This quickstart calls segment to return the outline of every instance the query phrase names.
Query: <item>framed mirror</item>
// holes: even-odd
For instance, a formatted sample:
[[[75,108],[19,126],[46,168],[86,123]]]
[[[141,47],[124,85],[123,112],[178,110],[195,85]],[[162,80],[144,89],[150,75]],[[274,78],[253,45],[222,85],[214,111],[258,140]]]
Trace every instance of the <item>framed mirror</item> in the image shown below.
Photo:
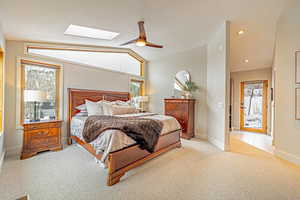
[[[191,80],[191,77],[188,71],[182,70],[184,71],[181,71],[177,72],[174,78],[174,89],[181,91],[184,91],[184,88],[186,88],[186,82]]]

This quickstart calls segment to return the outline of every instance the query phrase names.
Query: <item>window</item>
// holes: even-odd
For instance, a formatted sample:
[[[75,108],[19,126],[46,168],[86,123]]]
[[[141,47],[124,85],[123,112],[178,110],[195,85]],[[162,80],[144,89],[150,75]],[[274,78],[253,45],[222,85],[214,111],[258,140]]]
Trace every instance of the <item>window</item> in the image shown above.
[[[142,80],[131,80],[130,85],[130,93],[131,97],[142,96],[143,96],[144,86],[144,81]]]
[[[34,47],[28,46],[26,51],[30,54],[40,55],[55,58],[77,63],[105,69],[126,73],[137,76],[143,76],[143,61],[126,52],[114,52],[113,50],[101,51],[81,49],[77,48],[77,49],[50,48],[38,47]]]
[[[21,122],[46,121],[59,119],[59,104],[60,72],[60,68],[59,66],[43,63],[34,62],[25,60],[21,60],[21,95],[22,99],[21,108]]]

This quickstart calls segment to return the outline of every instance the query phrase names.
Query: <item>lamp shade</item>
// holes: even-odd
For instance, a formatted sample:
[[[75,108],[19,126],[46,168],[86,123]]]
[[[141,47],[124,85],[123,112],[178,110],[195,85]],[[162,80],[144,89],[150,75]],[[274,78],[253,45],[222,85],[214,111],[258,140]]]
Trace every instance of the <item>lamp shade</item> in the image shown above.
[[[27,102],[43,102],[47,100],[47,93],[45,91],[37,90],[25,90],[24,93],[24,101]]]
[[[139,98],[139,102],[148,102],[149,101],[149,97],[147,96],[139,96],[138,100]]]

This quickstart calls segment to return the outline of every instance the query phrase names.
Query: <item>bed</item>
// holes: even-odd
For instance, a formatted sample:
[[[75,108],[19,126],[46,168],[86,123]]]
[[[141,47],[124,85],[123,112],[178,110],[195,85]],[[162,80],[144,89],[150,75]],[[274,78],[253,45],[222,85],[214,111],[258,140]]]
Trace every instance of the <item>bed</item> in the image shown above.
[[[73,144],[74,142],[80,145],[93,155],[101,163],[108,168],[107,186],[111,186],[119,182],[121,177],[128,171],[144,163],[149,160],[158,156],[165,152],[177,147],[181,147],[180,136],[181,132],[181,128],[175,124],[171,117],[158,115],[154,115],[153,113],[139,113],[137,117],[161,118],[164,122],[174,124],[168,128],[164,128],[158,140],[153,153],[149,153],[148,151],[140,149],[138,145],[130,138],[120,131],[113,130],[114,132],[108,130],[102,135],[94,141],[90,143],[86,143],[82,138],[80,134],[86,118],[75,115],[79,112],[76,108],[78,106],[84,104],[86,99],[95,102],[100,100],[113,101],[128,101],[130,97],[129,93],[125,92],[117,92],[93,90],[77,89],[69,89],[68,91],[69,96],[68,107],[68,119],[67,123],[68,127],[67,140],[69,145]],[[106,146],[106,149],[101,147]]]

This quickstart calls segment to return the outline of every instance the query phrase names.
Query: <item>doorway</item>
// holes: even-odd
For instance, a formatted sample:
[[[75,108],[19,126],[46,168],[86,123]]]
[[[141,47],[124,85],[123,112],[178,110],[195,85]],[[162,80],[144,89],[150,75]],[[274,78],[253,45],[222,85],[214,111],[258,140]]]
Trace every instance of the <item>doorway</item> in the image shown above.
[[[240,130],[244,131],[260,133],[267,134],[267,104],[268,80],[260,80],[258,81],[245,81],[240,83],[240,90],[241,88],[240,97]]]

